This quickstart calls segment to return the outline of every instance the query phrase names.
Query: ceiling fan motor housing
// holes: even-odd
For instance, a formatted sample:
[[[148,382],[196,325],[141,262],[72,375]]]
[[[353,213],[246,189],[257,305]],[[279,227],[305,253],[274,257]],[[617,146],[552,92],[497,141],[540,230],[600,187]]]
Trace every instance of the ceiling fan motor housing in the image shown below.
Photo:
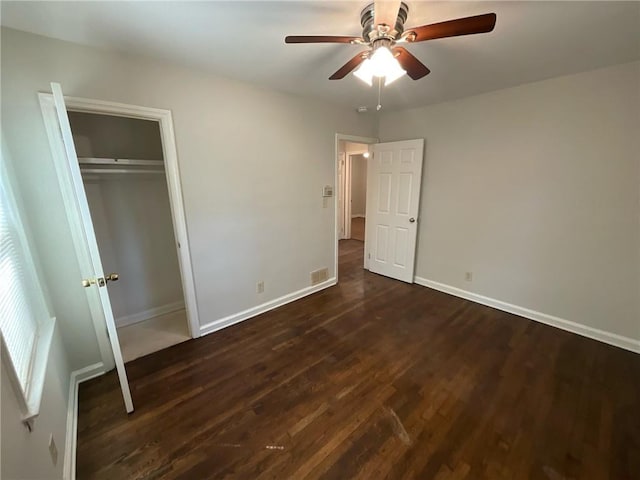
[[[394,40],[398,39],[404,31],[404,24],[408,15],[409,8],[406,3],[401,2],[395,24],[392,29],[391,26],[381,26],[375,25],[375,4],[371,3],[361,11],[361,24],[363,28],[362,38],[369,42],[374,42],[375,39],[384,38]]]

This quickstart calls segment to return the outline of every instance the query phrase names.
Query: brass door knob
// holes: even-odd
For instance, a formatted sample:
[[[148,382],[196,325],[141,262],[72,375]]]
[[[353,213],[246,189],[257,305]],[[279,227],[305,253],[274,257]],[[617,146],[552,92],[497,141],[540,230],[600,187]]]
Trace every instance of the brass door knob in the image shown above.
[[[112,281],[116,281],[119,279],[119,275],[116,273],[112,273],[105,276],[105,279],[107,282]]]

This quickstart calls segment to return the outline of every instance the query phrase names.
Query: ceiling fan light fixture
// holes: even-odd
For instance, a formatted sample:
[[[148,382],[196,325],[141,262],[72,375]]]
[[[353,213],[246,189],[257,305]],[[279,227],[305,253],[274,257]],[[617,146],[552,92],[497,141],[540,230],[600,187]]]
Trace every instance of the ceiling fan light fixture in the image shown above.
[[[371,65],[371,59],[366,59],[361,65],[358,69],[353,72],[355,76],[370,86],[372,86],[373,76]]]
[[[385,45],[376,49],[371,57],[365,60],[361,65],[353,74],[371,87],[373,83],[373,77],[385,77],[385,86],[390,84],[402,76],[406,73],[392,53]]]
[[[406,71],[401,67],[396,59],[394,59],[394,66],[390,67],[387,71],[385,75],[385,87],[401,77],[406,74]]]

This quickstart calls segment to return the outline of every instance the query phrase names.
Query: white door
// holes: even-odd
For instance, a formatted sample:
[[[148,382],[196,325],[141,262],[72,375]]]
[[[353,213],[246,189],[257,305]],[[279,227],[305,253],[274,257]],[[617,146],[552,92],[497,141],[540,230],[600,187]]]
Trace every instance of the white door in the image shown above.
[[[89,302],[95,305],[97,296],[90,290],[97,289],[99,295],[98,308],[101,308],[104,317],[126,409],[130,413],[134,409],[113,315],[107,287],[108,281],[103,269],[79,166],[61,86],[56,83],[51,83],[53,98],[63,144],[68,162],[71,179],[74,188],[75,198],[74,206],[79,210],[78,214],[82,224],[84,246],[88,253],[87,264],[81,265],[82,273],[88,277],[77,281],[89,283],[88,292]]]
[[[370,271],[413,284],[421,180],[424,139],[377,144],[373,145],[373,154],[368,163],[366,221],[366,262]]]

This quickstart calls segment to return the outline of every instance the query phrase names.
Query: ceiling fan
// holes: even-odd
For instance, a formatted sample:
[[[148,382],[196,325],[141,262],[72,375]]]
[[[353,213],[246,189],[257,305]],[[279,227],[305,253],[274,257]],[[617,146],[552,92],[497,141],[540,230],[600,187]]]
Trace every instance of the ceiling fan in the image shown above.
[[[334,80],[341,79],[357,68],[359,69],[353,73],[371,86],[373,77],[385,77],[385,86],[405,74],[416,81],[430,73],[429,69],[405,48],[399,44],[405,44],[450,37],[490,32],[494,29],[497,14],[491,13],[468,17],[406,29],[403,27],[407,18],[409,9],[406,3],[399,1],[389,1],[377,0],[361,11],[361,23],[363,30],[362,37],[344,36],[287,36],[284,42],[288,44],[317,43],[341,43],[368,46],[368,50],[359,53],[328,78]]]

